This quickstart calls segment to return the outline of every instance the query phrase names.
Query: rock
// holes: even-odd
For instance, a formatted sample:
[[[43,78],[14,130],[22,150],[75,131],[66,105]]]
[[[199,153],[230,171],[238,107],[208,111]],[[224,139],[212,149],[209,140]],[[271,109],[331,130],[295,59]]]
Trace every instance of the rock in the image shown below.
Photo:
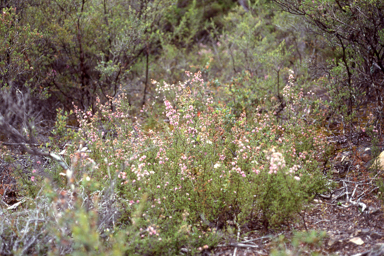
[[[367,153],[365,153],[361,155],[361,159],[365,162],[367,162],[371,160],[372,159],[371,154]]]
[[[341,245],[343,241],[341,240],[333,239],[329,239],[328,244],[328,246],[332,248],[336,248]]]
[[[365,244],[364,243],[364,241],[359,237],[355,237],[351,239],[348,241],[354,244],[359,245]]]
[[[367,162],[369,162],[372,158],[372,152],[371,148],[362,146],[357,149],[358,155],[362,161]]]
[[[383,170],[384,170],[384,151],[374,160],[372,165],[371,168],[377,168]]]

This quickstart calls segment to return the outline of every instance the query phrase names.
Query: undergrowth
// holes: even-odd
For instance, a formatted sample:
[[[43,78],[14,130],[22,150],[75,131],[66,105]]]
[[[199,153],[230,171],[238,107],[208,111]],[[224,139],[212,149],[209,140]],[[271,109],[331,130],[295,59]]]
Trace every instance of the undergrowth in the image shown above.
[[[286,106],[283,112],[276,114],[277,105],[268,109],[257,107],[252,111],[243,112],[238,116],[232,113],[232,109],[217,99],[211,87],[202,78],[199,72],[194,74],[187,72],[189,79],[176,85],[153,82],[156,86],[157,100],[143,108],[141,114],[144,118],[129,116],[130,108],[123,94],[105,104],[98,103],[98,113],[84,112],[74,108],[80,126],[76,132],[64,129],[67,113],[60,114],[54,134],[72,140],[61,154],[69,169],[61,171],[45,170],[53,176],[54,186],[48,185],[49,181],[37,176],[24,178],[26,185],[38,192],[34,199],[25,199],[20,213],[3,209],[1,222],[3,243],[2,254],[13,254],[37,253],[87,255],[96,253],[119,255],[173,255],[182,253],[195,254],[212,248],[219,243],[225,229],[235,222],[239,225],[252,221],[261,223],[265,229],[276,228],[297,221],[311,199],[325,188],[326,178],[319,169],[325,156],[326,148],[324,137],[319,133],[307,114],[312,111],[311,118],[323,118],[312,100],[294,87],[292,71],[282,94]]]

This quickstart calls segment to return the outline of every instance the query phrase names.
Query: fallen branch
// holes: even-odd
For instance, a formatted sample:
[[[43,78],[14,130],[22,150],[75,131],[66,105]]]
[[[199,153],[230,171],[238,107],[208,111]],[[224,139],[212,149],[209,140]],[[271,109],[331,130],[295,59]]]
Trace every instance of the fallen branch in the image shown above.
[[[362,212],[365,212],[363,211],[367,208],[366,204],[359,202],[355,202],[351,200],[353,199],[350,199],[349,202],[353,205],[357,205],[361,207],[362,208]]]

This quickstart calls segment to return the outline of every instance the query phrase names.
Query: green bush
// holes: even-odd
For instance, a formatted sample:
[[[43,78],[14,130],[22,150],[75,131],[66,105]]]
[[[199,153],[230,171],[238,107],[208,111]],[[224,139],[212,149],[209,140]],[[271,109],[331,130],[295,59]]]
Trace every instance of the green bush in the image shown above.
[[[161,228],[166,230],[181,219],[182,213],[189,212],[188,219],[189,224],[203,222],[202,230],[212,227],[218,227],[235,216],[241,222],[254,218],[260,218],[267,227],[286,221],[302,210],[307,200],[323,189],[325,180],[318,168],[325,147],[313,128],[297,113],[305,100],[295,95],[287,85],[286,97],[292,97],[289,114],[293,115],[291,121],[283,121],[275,117],[272,111],[260,114],[258,110],[248,116],[244,113],[233,119],[231,125],[225,125],[225,116],[228,110],[224,104],[215,103],[212,96],[208,93],[209,89],[199,73],[189,74],[189,80],[178,85],[157,84],[159,95],[164,97],[164,121],[158,121],[160,127],[156,130],[143,130],[138,122],[131,123],[123,109],[123,100],[114,102],[115,112],[110,112],[110,106],[100,106],[104,117],[109,121],[104,123],[97,115],[80,120],[83,136],[88,140],[91,151],[90,157],[98,163],[98,170],[94,177],[102,181],[112,179],[117,176],[119,180],[119,195],[127,200],[123,217],[127,223],[131,223],[132,213],[144,194],[148,195],[146,216],[161,220]],[[308,138],[300,143],[296,140],[298,136]]]

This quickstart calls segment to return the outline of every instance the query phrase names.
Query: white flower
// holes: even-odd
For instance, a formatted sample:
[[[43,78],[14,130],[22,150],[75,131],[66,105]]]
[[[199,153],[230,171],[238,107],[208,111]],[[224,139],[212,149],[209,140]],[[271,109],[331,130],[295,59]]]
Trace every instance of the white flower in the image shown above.
[[[214,166],[215,169],[219,168],[221,165],[220,163],[216,163]]]

